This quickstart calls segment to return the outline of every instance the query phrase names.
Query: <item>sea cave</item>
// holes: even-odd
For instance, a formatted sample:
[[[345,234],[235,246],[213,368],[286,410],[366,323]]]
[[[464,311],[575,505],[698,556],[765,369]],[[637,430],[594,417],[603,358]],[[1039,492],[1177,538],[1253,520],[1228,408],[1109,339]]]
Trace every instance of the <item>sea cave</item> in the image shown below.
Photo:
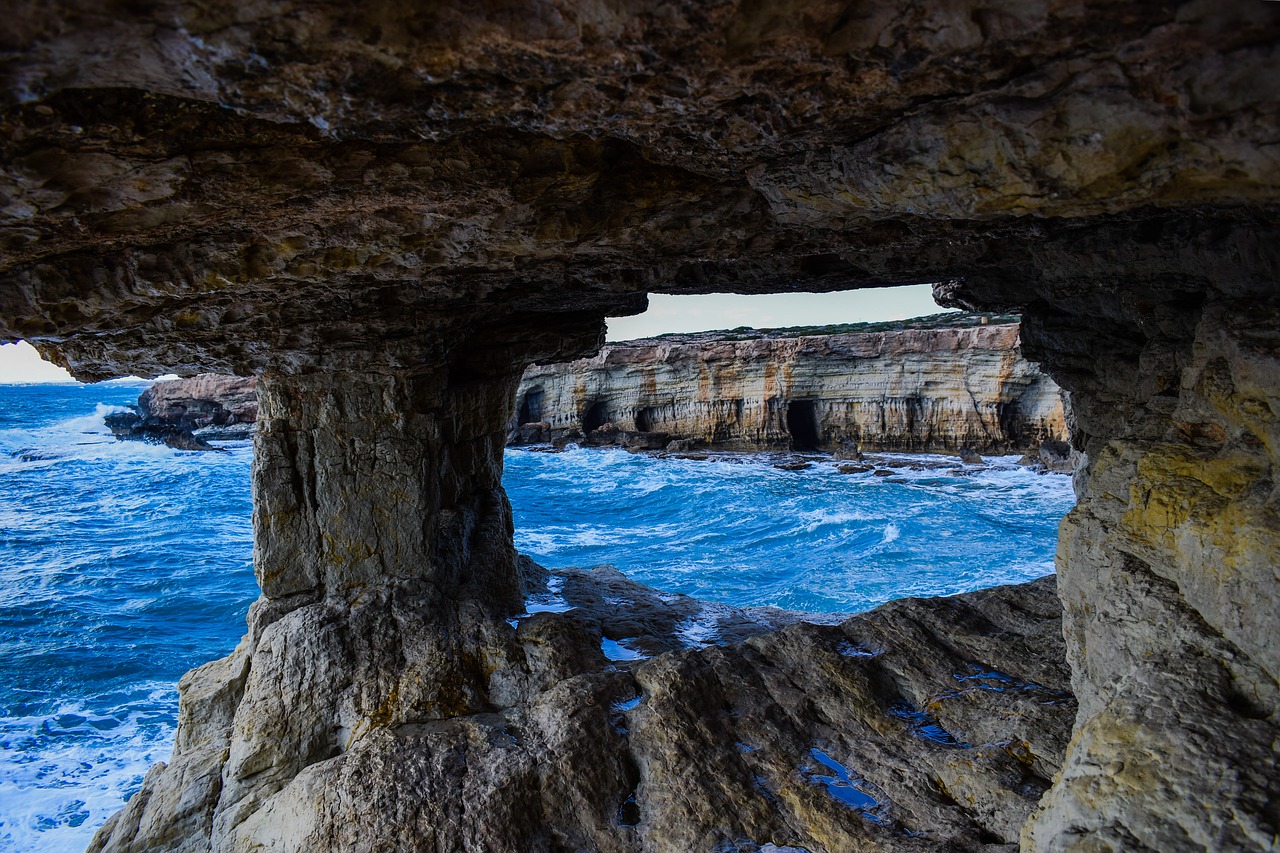
[[[277,2],[136,4],[57,0],[9,9],[0,73],[5,79],[0,166],[0,342],[26,340],[81,379],[214,371],[259,379],[253,470],[253,566],[261,592],[236,651],[185,676],[174,754],[95,838],[91,850],[836,851],[866,850],[1273,851],[1280,838],[1280,527],[1274,467],[1280,447],[1280,159],[1276,144],[1280,5],[1262,2],[719,2]],[[1021,348],[1069,394],[1076,504],[1059,528],[1056,581],[885,607],[838,627],[736,616],[734,644],[691,650],[662,645],[693,611],[618,576],[547,573],[516,553],[501,460],[512,422],[544,413],[545,397],[517,391],[526,367],[593,356],[604,343],[604,319],[643,311],[648,294],[826,292],[929,282],[940,305],[1021,315]],[[614,414],[593,401],[573,414],[585,429],[613,416],[647,433],[674,413],[639,406]],[[799,449],[823,442],[815,403],[777,412]],[[578,601],[588,620],[549,611],[511,625],[532,595]],[[650,636],[650,661],[629,669],[623,637]],[[948,705],[926,699],[963,675]],[[953,718],[982,737],[955,738]],[[1067,715],[1061,738],[1046,720]]]

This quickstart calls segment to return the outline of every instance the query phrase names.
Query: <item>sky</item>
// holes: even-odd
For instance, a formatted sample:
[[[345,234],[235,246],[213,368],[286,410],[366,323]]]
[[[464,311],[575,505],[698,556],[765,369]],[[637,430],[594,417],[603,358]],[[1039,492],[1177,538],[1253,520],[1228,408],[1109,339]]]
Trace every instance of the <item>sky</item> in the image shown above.
[[[806,293],[745,296],[730,294],[683,296],[651,295],[649,311],[637,316],[608,320],[608,340],[617,341],[651,336],[668,332],[692,332],[735,328],[741,326],[763,328],[897,320],[944,311],[932,301],[930,285],[909,286],[818,294]],[[0,346],[0,384],[73,381],[65,370],[42,360],[34,348],[25,342]]]
[[[731,294],[683,296],[650,294],[648,312],[632,317],[608,320],[608,341],[620,341],[671,332],[692,332],[730,329],[742,326],[764,329],[768,328],[898,320],[944,312],[933,300],[930,284],[829,293],[802,293],[743,296]]]
[[[29,344],[24,341],[14,344],[0,345],[0,384],[60,382],[69,382],[74,381],[66,370],[43,360],[37,351]]]

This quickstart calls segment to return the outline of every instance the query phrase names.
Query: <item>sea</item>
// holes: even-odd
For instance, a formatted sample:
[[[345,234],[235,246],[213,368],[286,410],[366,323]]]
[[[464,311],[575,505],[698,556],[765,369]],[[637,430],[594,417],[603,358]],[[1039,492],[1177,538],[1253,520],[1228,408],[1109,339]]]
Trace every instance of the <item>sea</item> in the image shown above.
[[[177,719],[177,680],[188,669],[231,652],[244,630],[244,617],[257,592],[252,570],[250,441],[224,443],[224,452],[199,453],[113,439],[102,418],[135,403],[143,383],[113,382],[90,385],[0,385],[0,851],[82,851],[100,825],[139,789],[148,766],[169,756]],[[825,622],[901,597],[947,595],[1052,573],[1057,524],[1075,502],[1069,476],[1030,472],[1008,456],[970,467],[941,456],[882,456],[879,461],[892,475],[841,474],[833,459],[813,453],[805,470],[781,470],[771,454],[714,454],[702,459],[635,455],[620,450],[570,447],[562,452],[508,449],[503,480],[513,506],[517,548],[549,568],[610,564],[654,588],[736,605],[767,605],[811,611]]]

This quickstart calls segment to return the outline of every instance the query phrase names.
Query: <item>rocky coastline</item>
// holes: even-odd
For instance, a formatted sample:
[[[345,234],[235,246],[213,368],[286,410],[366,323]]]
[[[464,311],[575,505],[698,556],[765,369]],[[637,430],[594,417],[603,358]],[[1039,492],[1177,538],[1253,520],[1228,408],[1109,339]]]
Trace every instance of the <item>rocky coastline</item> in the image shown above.
[[[666,336],[607,345],[593,358],[528,368],[521,381],[506,445],[563,447],[570,443],[699,457],[710,451],[832,453],[839,461],[863,462],[875,452],[947,454],[980,463],[980,454],[1024,453],[1024,465],[1068,473],[1072,466],[1063,396],[1053,381],[1020,355],[1017,317],[951,313],[865,329],[745,330]],[[118,438],[159,442],[183,450],[216,450],[211,441],[251,438],[258,413],[255,379],[204,374],[192,378],[158,381],[140,395],[136,412],[109,415],[106,422]],[[790,459],[779,464],[805,465]]]
[[[258,409],[255,379],[211,374],[202,374],[191,378],[157,381],[142,392],[133,411],[112,413],[105,417],[105,422],[117,439],[159,443],[181,450],[205,451],[218,449],[212,442],[250,439],[254,435]]]
[[[323,644],[307,641],[298,619],[333,625],[333,614],[321,603],[274,625],[258,605],[250,615],[251,630],[270,648],[303,640],[312,663],[300,677],[323,700],[313,712],[295,696],[263,694],[279,661],[251,661],[246,647],[190,673],[181,683],[183,731],[171,759],[150,771],[141,792],[99,832],[89,851],[181,849],[170,833],[203,840],[202,826],[214,827],[213,850],[363,850],[372,836],[388,849],[547,852],[569,849],[624,853],[685,850],[766,851],[1008,852],[1062,764],[1075,714],[1054,577],[947,598],[900,600],[851,618],[811,622],[812,616],[770,608],[740,609],[653,591],[607,567],[549,572],[521,557],[521,605],[508,620],[489,625],[478,613],[450,613],[451,631],[474,645],[489,698],[484,708],[427,721],[395,709],[382,725],[348,727],[322,710],[359,700],[354,679],[370,643],[391,643],[414,657],[379,669],[409,688],[434,641],[421,636],[423,614],[401,609],[404,635],[360,635],[335,624]],[[469,703],[477,672],[417,685],[414,703]],[[286,760],[299,749],[310,751],[309,766],[288,780],[260,778],[262,762]],[[280,702],[302,713],[281,730],[276,715]],[[252,733],[254,749],[246,753],[236,742]],[[368,791],[369,799],[351,800],[344,791]]]
[[[595,356],[566,363],[530,366],[521,380],[508,445],[577,443],[684,452],[702,449],[823,451],[856,461],[864,450],[966,455],[1023,453],[1040,465],[1040,448],[1058,469],[1070,463],[1064,397],[1056,384],[1021,355],[1017,317],[959,313],[939,315],[891,324],[864,324],[865,328],[711,332],[608,344]]]
[[[769,844],[832,851],[1010,849],[1039,853],[1274,851],[1280,838],[1280,579],[1280,158],[1276,157],[1280,4],[1264,2],[746,2],[348,2],[129,3],[56,0],[14,5],[6,20],[0,125],[0,341],[26,340],[81,380],[208,371],[258,377],[259,421],[254,440],[254,569],[262,591],[238,651],[185,677],[173,761],[156,769],[96,846],[114,851],[621,850],[759,849]],[[829,801],[894,766],[881,741],[843,733],[908,732],[883,706],[858,729],[846,716],[872,689],[919,704],[972,660],[1032,686],[1055,682],[1004,669],[986,641],[1013,647],[1026,635],[974,617],[973,645],[930,625],[898,645],[953,653],[939,680],[871,667],[852,681],[839,646],[781,648],[809,629],[794,625],[730,647],[666,652],[636,669],[643,694],[689,711],[626,727],[644,746],[614,750],[610,706],[634,699],[624,666],[580,659],[571,619],[522,619],[522,576],[500,470],[524,368],[593,356],[605,341],[605,319],[643,312],[648,294],[828,292],[927,282],[941,306],[1021,315],[1021,348],[1070,395],[1077,503],[1059,527],[1056,604],[1077,712],[1061,765],[1034,758],[982,779],[1044,793],[1027,819],[950,779],[988,744],[1020,754],[1022,708],[988,709],[1003,733],[952,736],[975,746],[891,791],[903,820]],[[758,794],[736,754],[736,722],[759,707],[777,732],[832,730],[808,757],[809,787],[789,745]],[[972,689],[961,702],[1036,694]]]

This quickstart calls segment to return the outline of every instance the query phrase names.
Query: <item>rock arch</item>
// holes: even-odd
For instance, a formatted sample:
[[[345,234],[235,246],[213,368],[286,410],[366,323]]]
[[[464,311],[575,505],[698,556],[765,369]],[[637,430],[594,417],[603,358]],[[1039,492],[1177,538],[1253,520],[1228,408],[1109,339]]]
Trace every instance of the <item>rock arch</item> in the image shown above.
[[[449,824],[447,843],[511,848],[679,849],[660,834],[616,835],[617,802],[591,801],[593,773],[633,781],[637,769],[583,758],[590,731],[537,703],[561,665],[552,633],[515,637],[502,626],[519,603],[522,580],[500,482],[502,436],[525,363],[590,355],[603,341],[603,318],[642,310],[645,292],[828,290],[930,280],[943,304],[1023,313],[1023,345],[1072,395],[1079,503],[1061,528],[1060,588],[1079,719],[1064,767],[1021,837],[1025,850],[1266,850],[1276,839],[1274,747],[1280,725],[1276,493],[1280,167],[1274,157],[1278,5],[1093,3],[1082,16],[1071,6],[910,3],[864,17],[816,4],[800,13],[775,3],[669,7],[516,4],[372,5],[356,16],[341,2],[210,7],[179,3],[105,11],[85,0],[23,7],[8,20],[0,227],[0,340],[27,339],[82,378],[215,370],[261,375],[255,487],[255,566],[263,591],[237,653],[187,676],[175,757],[98,837],[101,848],[356,848],[371,841],[410,849]],[[468,805],[485,823],[460,821],[456,798],[404,797],[379,774],[459,766],[486,766],[510,796],[477,789]],[[541,781],[515,720],[544,715],[543,748],[580,786]],[[892,843],[871,825],[857,843]]]

